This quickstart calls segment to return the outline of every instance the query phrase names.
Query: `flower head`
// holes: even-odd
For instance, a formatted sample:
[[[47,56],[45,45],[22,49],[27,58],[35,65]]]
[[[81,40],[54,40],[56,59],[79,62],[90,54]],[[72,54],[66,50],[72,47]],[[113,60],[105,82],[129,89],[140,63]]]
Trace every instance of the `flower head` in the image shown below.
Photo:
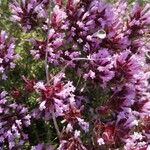
[[[12,21],[17,23],[22,27],[24,31],[29,31],[40,24],[40,22],[43,22],[47,16],[46,8],[47,0],[26,0],[28,1],[21,0],[20,4],[19,2],[14,0],[11,4],[10,2],[10,9],[12,13],[11,19]]]
[[[82,150],[86,150],[86,149],[82,143],[81,139],[80,138],[80,131],[76,131],[78,130],[74,131],[73,133],[66,133],[64,132],[60,145],[58,148],[58,150],[70,150],[68,149],[77,150],[75,149]]]
[[[0,77],[5,80],[7,79],[7,78],[6,74],[9,69],[11,69],[15,68],[15,60],[19,58],[19,55],[15,54],[15,50],[14,52],[15,46],[15,42],[13,38],[10,38],[9,40],[8,35],[5,31],[0,31]]]
[[[8,143],[9,149],[13,149],[13,148],[23,144],[25,140],[27,140],[28,137],[27,134],[24,133],[23,128],[28,127],[30,124],[30,120],[31,116],[28,113],[28,109],[22,105],[20,104],[14,103],[10,103],[7,101],[5,91],[4,91],[0,93],[0,135],[1,143]]]

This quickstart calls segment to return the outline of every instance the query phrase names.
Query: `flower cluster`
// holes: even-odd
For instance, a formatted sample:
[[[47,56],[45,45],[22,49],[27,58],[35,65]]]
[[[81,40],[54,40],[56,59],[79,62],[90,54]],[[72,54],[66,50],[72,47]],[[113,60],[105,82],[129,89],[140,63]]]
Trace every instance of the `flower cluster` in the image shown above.
[[[18,23],[22,27],[24,31],[29,31],[36,27],[40,25],[40,21],[42,23],[44,23],[47,16],[46,7],[48,3],[48,0],[25,0],[27,1],[22,0],[19,4],[19,1],[13,0],[11,4],[10,2],[10,9],[12,13],[11,20],[12,21]]]
[[[21,25],[27,31],[39,25],[45,36],[44,40],[34,39],[30,39],[32,46],[31,55],[36,59],[45,60],[46,68],[47,81],[41,81],[37,82],[24,78],[26,91],[34,92],[38,95],[37,106],[32,112],[33,117],[37,119],[41,118],[47,121],[53,119],[55,127],[58,133],[60,144],[57,148],[59,150],[75,150],[98,149],[111,149],[140,150],[149,149],[150,135],[150,94],[149,83],[150,73],[147,61],[147,57],[149,53],[148,36],[150,32],[149,28],[150,22],[150,4],[143,6],[137,2],[129,7],[126,1],[121,0],[114,4],[108,4],[101,0],[65,0],[67,1],[57,0],[52,1],[54,5],[49,17],[46,11],[48,1],[31,0],[27,1],[22,0],[20,4],[15,1],[10,4],[13,20]],[[61,71],[49,80],[48,65],[57,67]],[[34,149],[44,149],[46,145],[40,144],[32,148]],[[61,132],[59,130],[56,119],[60,122],[58,124],[64,126]],[[12,106],[18,110],[20,105],[7,105],[8,108]],[[66,69],[68,66],[74,75],[70,76],[70,72]],[[86,100],[80,101],[80,96]],[[42,20],[42,27],[38,22]],[[85,137],[87,132],[90,136]],[[106,96],[101,98],[101,94]],[[81,139],[87,143],[85,145]],[[101,99],[104,99],[102,104]],[[88,123],[84,121],[87,119]]]
[[[8,145],[9,149],[13,149],[14,147],[19,148],[19,146],[23,145],[25,140],[27,140],[28,136],[29,135],[25,134],[23,130],[24,128],[29,126],[30,124],[30,120],[31,116],[28,113],[28,109],[20,104],[14,103],[16,102],[12,103],[8,102],[7,97],[7,93],[6,91],[2,91],[0,94],[0,142],[3,148],[3,143],[8,143]]]
[[[92,79],[96,81],[99,81],[99,85],[102,87],[105,87],[107,83],[108,82],[113,78],[115,73],[114,74],[113,67],[113,59],[112,57],[109,53],[107,49],[102,49],[100,50],[96,53],[94,53],[88,56],[90,60],[91,60],[89,64],[88,63],[84,64],[86,65],[84,66],[87,72],[88,73],[84,73],[84,79],[89,80],[87,79]]]
[[[48,38],[49,39],[43,41],[35,40],[31,40],[31,42],[33,45],[33,49],[31,51],[32,56],[36,59],[40,59],[38,58],[44,59],[45,57],[46,50],[48,53],[48,60],[49,62],[57,65],[58,63],[58,59],[60,62],[60,58],[61,52],[58,51],[58,50],[63,44],[64,33],[56,33],[55,30],[51,29],[52,30],[49,30]],[[47,46],[47,40],[49,44]]]
[[[15,46],[15,42],[13,38],[9,39],[8,40],[8,36],[6,32],[4,31],[0,31],[0,78],[3,78],[1,79],[6,80],[7,78],[7,74],[6,76],[7,70],[14,68],[15,68],[15,60],[19,58],[19,56],[17,53],[16,55],[14,50]]]
[[[43,82],[39,82],[34,86],[36,90],[40,95],[41,97],[38,99],[39,103],[39,110],[42,111],[44,110],[45,112],[45,117],[48,116],[53,113],[54,111],[56,116],[62,116],[64,111],[65,110],[67,106],[64,104],[68,104],[66,103],[71,102],[72,98],[74,101],[74,97],[73,93],[75,89],[72,84],[73,83],[69,82],[66,84],[64,84],[61,80],[61,78],[64,76],[62,75],[59,76],[54,78],[54,80],[52,84],[48,85]]]
[[[39,104],[39,109],[36,109],[33,113],[33,114],[36,118],[40,117],[40,115],[46,119],[50,118],[53,114],[56,117],[62,116],[63,118],[63,122],[67,122],[69,130],[75,126],[78,122],[79,127],[80,125],[82,129],[87,132],[89,127],[89,124],[85,122],[83,118],[82,119],[81,110],[83,108],[78,108],[81,107],[77,105],[77,99],[76,99],[74,94],[75,90],[75,88],[72,84],[72,82],[68,81],[69,82],[65,83],[60,79],[65,75],[63,74],[62,74],[54,77],[53,82],[51,85],[47,85],[42,82],[39,82],[34,86],[36,90],[40,95],[41,96],[38,100]]]
[[[117,147],[125,143],[124,149],[129,150],[132,146],[134,149],[147,148],[148,146],[149,138],[149,127],[146,125],[144,125],[144,120],[149,118],[150,113],[149,108],[149,104],[148,79],[150,76],[149,72],[145,72],[146,65],[145,58],[138,54],[133,54],[129,51],[126,50],[121,53],[114,55],[112,72],[113,70],[114,75],[109,84],[110,92],[110,96],[104,106],[99,108],[99,113],[105,113],[105,117],[100,114],[102,119],[100,119],[98,125],[96,123],[94,130],[94,134],[97,139],[99,145],[105,147],[111,146],[118,145]],[[141,136],[140,139],[136,139],[134,134]],[[110,115],[112,116],[110,120],[105,119]],[[106,120],[108,121],[102,121]]]
[[[51,146],[43,144],[39,144],[35,146],[32,146],[31,150],[43,150],[44,149],[49,150],[53,150],[53,148]]]
[[[67,150],[71,149],[74,150],[76,149],[81,150],[87,150],[81,141],[80,136],[80,131],[75,130],[73,133],[69,132],[63,132],[63,134],[60,145],[57,150]]]

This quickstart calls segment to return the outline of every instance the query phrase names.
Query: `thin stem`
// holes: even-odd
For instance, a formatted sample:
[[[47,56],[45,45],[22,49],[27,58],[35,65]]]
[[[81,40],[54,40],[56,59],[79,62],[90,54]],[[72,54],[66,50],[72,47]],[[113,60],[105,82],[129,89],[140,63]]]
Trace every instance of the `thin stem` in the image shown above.
[[[59,139],[60,139],[60,132],[59,127],[57,123],[57,122],[54,111],[52,111],[52,117],[55,128]]]
[[[47,84],[49,85],[50,84],[49,81],[49,71],[48,58],[48,49],[49,37],[50,23],[51,9],[51,1],[49,0],[49,6],[48,19],[48,26],[47,24],[48,28],[47,35],[46,47],[45,60],[45,66],[46,76]]]
[[[65,70],[72,62],[73,61],[86,60],[90,61],[95,60],[99,60],[101,59],[97,59],[85,58],[74,58],[68,62],[61,70],[59,73],[52,78],[51,78],[50,82],[53,81],[53,80],[55,77],[56,76],[65,71]]]
[[[45,70],[47,83],[49,86],[50,82],[49,77],[49,72],[48,57],[48,51],[49,37],[50,24],[51,10],[51,0],[49,0],[49,5],[48,20],[48,26],[47,37],[46,46],[45,61]],[[54,124],[54,126],[56,130],[58,138],[60,138],[60,133],[58,125],[56,119],[55,114],[53,109],[52,113],[52,117]]]

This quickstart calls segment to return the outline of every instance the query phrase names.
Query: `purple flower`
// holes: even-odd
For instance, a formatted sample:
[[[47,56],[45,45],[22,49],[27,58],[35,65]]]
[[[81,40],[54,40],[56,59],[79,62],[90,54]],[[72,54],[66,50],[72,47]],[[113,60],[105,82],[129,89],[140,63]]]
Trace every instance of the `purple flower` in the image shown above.
[[[7,98],[7,93],[4,91],[0,93],[0,143],[8,143],[9,149],[13,149],[15,147],[20,146],[26,141],[28,137],[27,134],[24,133],[23,128],[28,127],[30,124],[30,120],[31,116],[28,113],[28,109],[22,105],[16,103],[12,103],[8,102],[6,98]]]
[[[113,69],[112,58],[107,49],[101,49],[103,50],[99,50],[98,53],[94,53],[91,55],[89,57],[90,62],[86,64],[85,65],[85,69],[89,71],[89,72],[84,74],[84,78],[87,79],[91,78],[92,79],[99,82],[99,84],[103,87],[105,87],[108,82],[114,77],[114,73],[112,69]]]
[[[51,114],[54,110],[56,116],[63,116],[64,114],[64,112],[67,108],[67,104],[71,103],[75,103],[74,94],[75,88],[72,84],[72,82],[70,82],[66,83],[66,84],[61,81],[61,79],[63,76],[64,75],[59,75],[55,77],[54,76],[53,83],[51,85],[47,85],[42,82],[38,82],[35,86],[35,88],[40,95],[40,98],[38,99],[39,103],[39,111],[43,112],[45,115],[45,117],[51,116]]]
[[[46,6],[48,2],[47,0],[29,0],[25,1],[23,0],[19,3],[18,1],[14,0],[10,4],[10,9],[12,13],[11,19],[12,21],[17,23],[22,27],[24,31],[28,31],[32,30],[32,29],[40,24],[40,22],[46,21],[45,20],[47,16],[46,7]]]
[[[60,29],[58,30],[63,29],[67,29],[66,23],[67,24],[65,21],[66,21],[67,15],[65,11],[61,8],[59,7],[61,6],[55,5],[55,8],[54,6],[53,11],[51,15],[51,24],[54,29]]]
[[[134,132],[129,138],[125,140],[126,143],[124,147],[125,150],[131,150],[131,147],[138,150],[145,150],[149,149],[148,146],[149,148],[149,144],[145,141],[144,137],[140,132],[138,133],[139,132]]]
[[[137,55],[132,55],[132,53],[130,51],[126,50],[119,54],[114,55],[113,60],[114,60],[113,63],[113,70],[115,73],[114,78],[112,80],[117,86],[117,83],[122,84],[127,83],[125,82],[130,83],[131,83],[135,82],[134,75],[139,74],[142,70],[143,63],[139,61],[141,60],[139,56]]]
[[[19,58],[19,55],[14,53],[16,52],[14,51],[15,47],[15,42],[13,38],[10,38],[9,40],[7,33],[4,31],[0,31],[0,77],[4,80],[8,79],[7,78],[6,74],[9,69],[11,69],[15,68],[15,60]]]
[[[49,31],[48,40],[49,42],[47,46],[47,41],[45,40],[41,41],[37,40],[30,40],[33,45],[33,49],[30,51],[32,55],[35,59],[40,59],[38,58],[44,59],[45,57],[46,50],[48,53],[48,62],[53,64],[58,65],[60,62],[60,57],[61,59],[60,55],[63,53],[60,49],[64,42],[64,33],[57,33],[54,29],[50,29]]]
[[[43,144],[39,144],[35,146],[32,146],[31,150],[45,150],[43,149],[49,150],[53,150],[53,148],[51,146]]]
[[[71,105],[68,105],[66,110],[64,112],[64,121],[68,123],[68,125],[69,125],[73,128],[78,123],[81,128],[86,132],[90,131],[89,130],[89,123],[85,122],[86,121],[82,118],[81,111],[81,110],[77,108],[77,107],[74,103],[74,105],[69,104]]]
[[[90,132],[91,138],[85,140],[89,146],[88,149],[123,149],[127,150],[134,149],[138,150],[149,149],[150,135],[150,103],[149,84],[148,80],[150,75],[145,54],[148,58],[149,45],[147,43],[149,31],[150,17],[150,4],[143,7],[138,3],[128,8],[127,1],[121,0],[114,4],[108,4],[102,1],[96,0],[70,0],[66,1],[58,0],[54,0],[54,6],[51,12],[50,18],[47,17],[46,10],[47,1],[27,0],[20,3],[14,1],[10,6],[12,13],[12,20],[22,25],[25,30],[31,30],[41,22],[41,26],[45,34],[45,39],[41,40],[34,39],[30,40],[33,46],[30,52],[35,59],[40,59],[45,60],[46,52],[48,55],[48,63],[63,70],[59,71],[70,75],[70,72],[64,70],[69,67],[75,71],[80,77],[76,87],[84,85],[82,90],[77,89],[72,85],[76,80],[75,76],[73,82],[69,81],[64,78],[64,74],[55,75],[48,84],[40,80],[34,87],[39,97],[37,100],[37,108],[33,112],[33,117],[38,118],[51,119],[53,115],[65,126],[59,136],[60,140],[60,144],[57,149],[60,150],[87,150],[81,140],[82,136],[78,130],[80,126],[86,132]],[[89,118],[90,122],[88,124],[83,118],[82,113],[83,105],[88,106],[83,102],[79,106],[78,95],[92,92],[92,100],[89,100],[90,107],[95,106],[91,110],[94,119]],[[102,106],[101,98],[97,92],[95,93],[90,89],[95,86],[99,93],[105,93],[104,100]],[[10,147],[14,147],[14,142],[12,132],[8,131],[7,136],[10,140]],[[39,144],[32,149],[45,149],[45,144]],[[21,119],[15,119],[18,128],[23,124]],[[0,66],[0,73],[5,71],[3,66]],[[87,91],[83,92],[85,86],[87,87]],[[2,98],[2,105],[6,100]],[[11,63],[11,69],[15,65]],[[50,29],[47,28],[50,22]],[[0,110],[3,114],[3,107]],[[85,79],[83,83],[80,79]],[[4,91],[2,95],[6,96]],[[11,58],[10,54],[7,58]],[[9,112],[9,108],[5,113]],[[15,130],[15,125],[12,129]],[[2,63],[3,57],[0,61]],[[33,84],[30,86],[33,88]],[[89,126],[91,127],[89,131]]]
[[[75,132],[71,133],[69,133],[65,135],[65,132],[64,134],[64,138],[63,136],[60,144],[57,150],[70,150],[68,149],[76,150],[74,149],[83,150],[87,150],[82,143],[81,139],[80,138],[80,131],[75,130]]]

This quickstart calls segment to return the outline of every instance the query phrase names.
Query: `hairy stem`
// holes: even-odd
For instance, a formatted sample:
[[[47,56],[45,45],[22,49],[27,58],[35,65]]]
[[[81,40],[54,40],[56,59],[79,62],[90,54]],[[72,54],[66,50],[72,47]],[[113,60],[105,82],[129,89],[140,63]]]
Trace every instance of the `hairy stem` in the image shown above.
[[[46,50],[45,57],[45,70],[47,83],[49,86],[50,82],[49,77],[49,72],[48,57],[48,49],[49,37],[50,23],[51,9],[51,0],[49,0],[49,6],[48,19],[48,23],[47,27],[48,25],[47,38]],[[52,113],[52,117],[54,124],[54,126],[56,130],[58,138],[60,137],[60,133],[58,125],[56,119],[55,114],[53,109]]]
[[[57,123],[57,122],[54,111],[52,113],[52,117],[55,128],[58,136],[59,139],[60,137],[60,132],[59,127]]]
[[[48,19],[48,26],[47,24],[48,28],[47,35],[47,39],[46,43],[47,41],[46,46],[45,60],[45,66],[46,76],[47,84],[49,85],[50,84],[49,81],[49,71],[48,58],[48,49],[49,37],[50,23],[51,7],[51,3],[50,0],[49,1],[49,6]]]

